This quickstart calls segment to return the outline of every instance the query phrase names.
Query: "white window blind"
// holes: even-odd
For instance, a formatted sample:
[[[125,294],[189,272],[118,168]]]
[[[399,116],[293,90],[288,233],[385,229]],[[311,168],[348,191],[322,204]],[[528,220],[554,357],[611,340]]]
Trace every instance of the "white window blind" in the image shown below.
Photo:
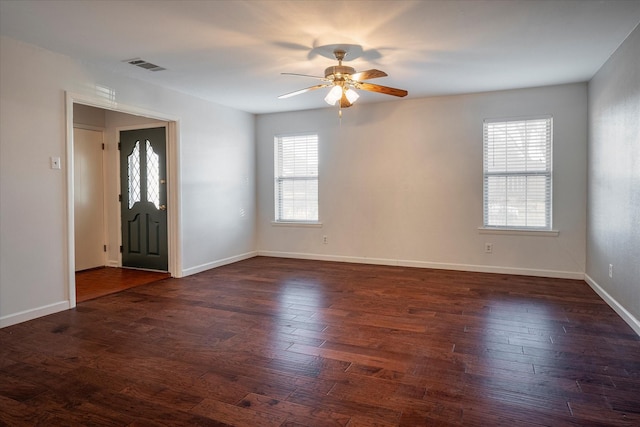
[[[318,137],[315,133],[306,135],[280,136],[275,138],[275,163],[274,167],[275,177],[275,220],[286,222],[318,222]]]
[[[550,230],[552,225],[552,116],[519,120],[485,120],[483,136],[484,144],[484,227],[490,227],[512,229],[533,229]]]

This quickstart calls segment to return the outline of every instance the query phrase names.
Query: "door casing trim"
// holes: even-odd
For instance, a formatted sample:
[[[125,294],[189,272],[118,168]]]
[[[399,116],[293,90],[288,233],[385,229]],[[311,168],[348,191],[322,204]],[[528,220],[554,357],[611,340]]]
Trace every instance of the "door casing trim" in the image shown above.
[[[123,113],[135,115],[166,122],[167,138],[167,223],[168,230],[169,272],[173,277],[182,277],[182,269],[181,236],[179,225],[180,211],[180,197],[179,193],[180,183],[179,162],[180,131],[180,117],[161,112],[153,111],[121,103],[95,95],[81,94],[65,91],[66,117],[66,191],[66,239],[63,250],[66,255],[65,269],[65,281],[67,285],[67,298],[70,309],[76,306],[75,260],[74,201],[74,173],[73,156],[74,152],[73,131],[73,104],[80,104]]]

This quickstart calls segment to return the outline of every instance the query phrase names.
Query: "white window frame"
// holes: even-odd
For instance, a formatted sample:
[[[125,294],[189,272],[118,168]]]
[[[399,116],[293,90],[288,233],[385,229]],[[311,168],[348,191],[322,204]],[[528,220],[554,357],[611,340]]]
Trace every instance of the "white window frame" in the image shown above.
[[[483,226],[480,230],[500,232],[529,232],[546,233],[550,235],[557,235],[556,231],[552,230],[553,211],[553,119],[551,115],[513,118],[485,119],[483,125]],[[528,166],[529,156],[519,159],[518,167],[510,168],[508,164],[509,154],[505,154],[505,165],[503,169],[492,167],[488,164],[490,157],[488,150],[495,150],[501,137],[506,145],[511,137],[507,132],[519,126],[540,126],[542,121],[545,130],[544,151],[542,155],[545,157],[544,167],[538,168]],[[509,203],[509,186],[508,181],[512,179],[525,178],[525,182],[529,177],[544,178],[544,187],[542,191],[544,195],[544,224],[535,224],[535,220],[529,221],[529,217],[535,215],[535,210],[528,210],[529,203],[534,197],[530,198],[526,190],[524,196],[525,204],[524,213],[517,211],[517,219],[509,220],[509,212],[514,209]],[[504,204],[497,203],[490,203],[491,193],[490,179],[495,178],[505,177]],[[519,150],[540,149],[539,143],[536,147],[532,147],[540,136],[532,133],[531,139],[526,131],[524,139],[520,138],[518,147],[512,144],[505,147],[497,147],[506,151]],[[505,213],[504,221],[499,221],[495,214],[491,215],[489,211],[494,211],[502,209]],[[496,125],[506,128],[505,135],[494,134]],[[524,215],[524,225],[522,222],[521,215]],[[514,144],[516,139],[511,139]]]
[[[319,176],[318,172],[319,166],[319,154],[318,150],[319,140],[317,133],[303,133],[305,134],[280,135],[274,136],[274,224],[308,225],[319,225]],[[286,202],[283,198],[285,187],[298,184],[299,194],[289,192]],[[285,155],[290,156],[288,161],[283,160]],[[292,163],[297,163],[296,167],[292,168]],[[282,144],[289,143],[287,148]],[[288,162],[289,170],[285,170]],[[292,208],[298,211],[293,213]]]

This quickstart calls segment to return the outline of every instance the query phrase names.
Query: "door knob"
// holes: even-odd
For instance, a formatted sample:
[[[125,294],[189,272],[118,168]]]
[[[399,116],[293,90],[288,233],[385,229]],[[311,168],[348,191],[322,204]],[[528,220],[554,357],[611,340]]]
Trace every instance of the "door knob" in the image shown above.
[[[159,206],[159,209],[163,211],[164,211],[168,208],[165,207],[167,206],[163,204]]]

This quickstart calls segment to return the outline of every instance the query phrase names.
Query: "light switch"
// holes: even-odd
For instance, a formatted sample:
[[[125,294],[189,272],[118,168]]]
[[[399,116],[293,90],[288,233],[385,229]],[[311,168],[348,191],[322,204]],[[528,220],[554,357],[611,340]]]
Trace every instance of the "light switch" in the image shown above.
[[[52,169],[61,169],[61,162],[60,157],[50,157],[51,170]]]

